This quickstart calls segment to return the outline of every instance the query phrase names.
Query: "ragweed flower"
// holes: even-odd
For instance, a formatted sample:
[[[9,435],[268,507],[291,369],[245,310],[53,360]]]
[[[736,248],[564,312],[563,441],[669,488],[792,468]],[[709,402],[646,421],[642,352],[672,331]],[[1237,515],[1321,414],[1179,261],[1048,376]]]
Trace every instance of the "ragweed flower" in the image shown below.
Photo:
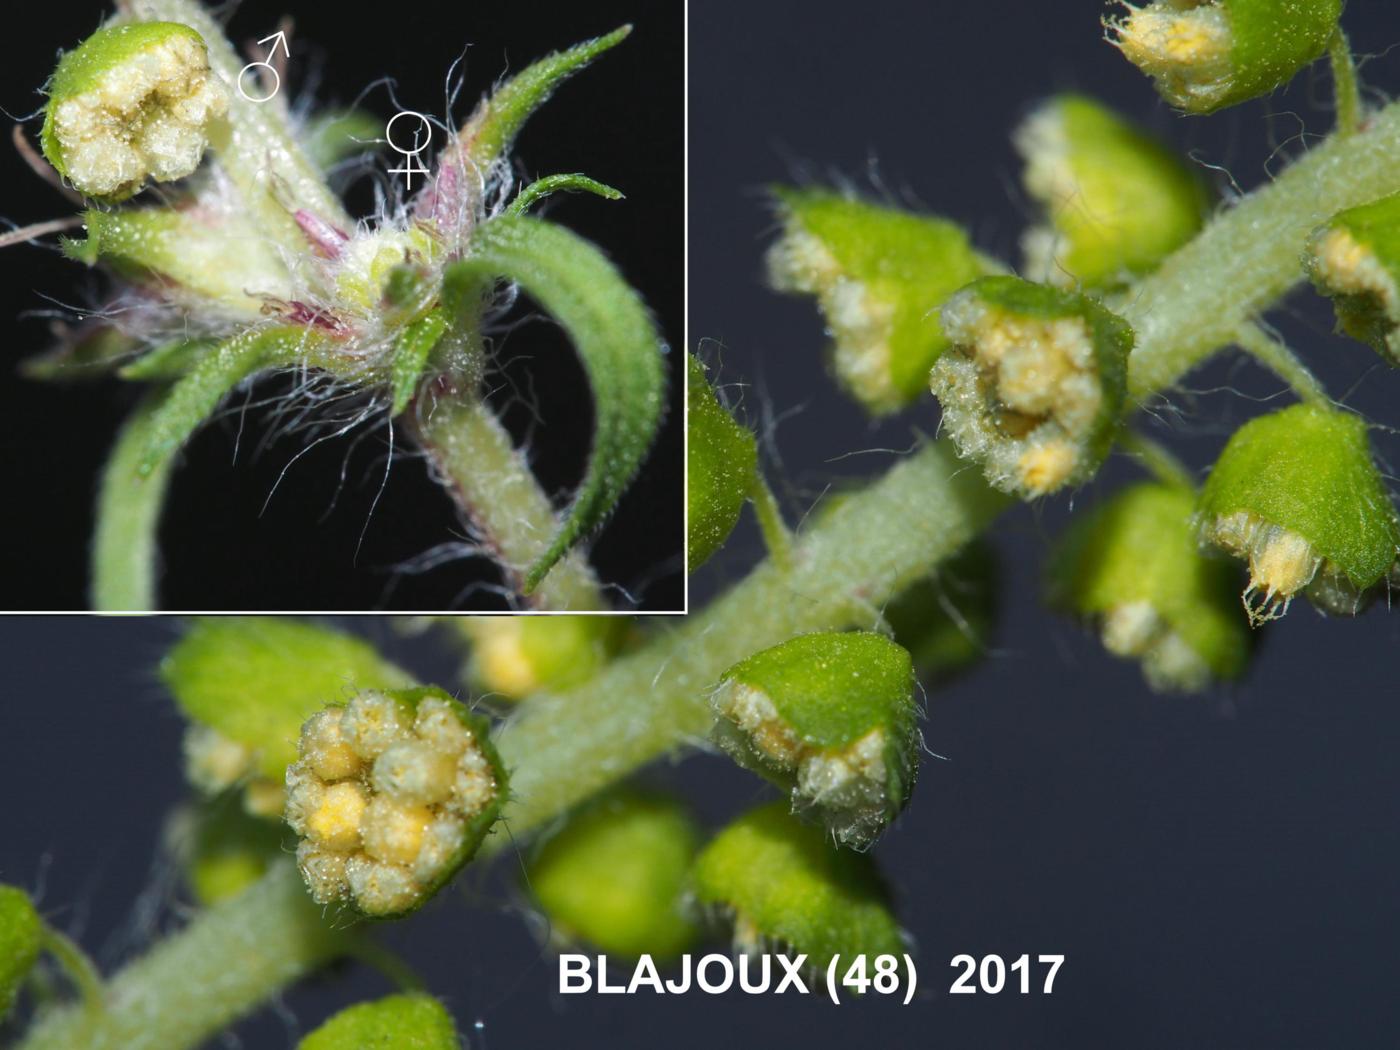
[[[1124,2],[1127,14],[1108,23],[1111,41],[1135,65],[1154,80],[1158,92],[1171,104],[1190,113],[1206,114],[1268,93],[1283,85],[1325,51],[1340,18],[1343,0],[1158,0],[1141,7]]]
[[[995,268],[974,251],[964,230],[948,220],[876,205],[827,191],[780,189],[776,192],[784,233],[768,252],[769,280],[781,291],[815,295],[834,338],[831,361],[839,384],[872,414],[886,414],[902,408],[922,392],[927,370],[948,345],[936,311],[950,293]]]
[[[917,769],[918,739],[912,661],[906,649],[878,634],[854,632],[802,635],[751,656],[728,670],[710,700],[717,717],[714,738],[737,762],[789,790],[795,812],[822,824],[839,843],[866,847],[900,811],[910,796]]]
[[[1400,193],[1342,212],[1314,233],[1304,258],[1308,273],[1318,290],[1332,298],[1340,326],[1347,334],[1372,346],[1389,364],[1400,365]]]
[[[83,195],[117,201],[136,193],[149,178],[162,182],[180,179],[195,171],[206,149],[212,124],[229,110],[228,90],[211,73],[205,41],[193,28],[172,22],[139,22],[106,26],[62,58],[50,82],[41,144],[48,159]]]
[[[943,326],[952,344],[930,372],[930,384],[943,408],[943,427],[963,456],[978,461],[991,485],[1029,500],[1088,478],[1106,456],[1116,434],[1126,399],[1126,364],[1134,336],[1125,322],[1089,298],[1011,277],[989,277],[976,281],[952,297],[942,309]]]
[[[1149,686],[1159,691],[1188,692],[1201,690],[1213,681],[1233,679],[1243,671],[1249,651],[1248,633],[1238,605],[1236,571],[1227,560],[1201,553],[1194,524],[1195,493],[1184,487],[1147,481],[1128,488],[1074,521],[1053,552],[1048,575],[1050,603],[1098,624],[1103,645],[1114,655],[1140,661]]]
[[[1186,242],[1202,227],[1208,200],[1200,181],[1175,155],[1094,100],[1080,95],[1059,95],[1040,105],[1016,132],[1014,141],[1025,162],[1023,182],[1028,192],[1045,209],[1045,224],[1031,227],[1022,239],[1028,277],[1062,286],[1112,287],[1152,271],[1166,256]]]
[[[1325,612],[1356,614],[1393,569],[1400,547],[1400,523],[1371,454],[1365,421],[1347,412],[1302,404],[1251,420],[1234,433],[1220,455],[1200,495],[1197,514],[1201,538],[1248,562],[1251,580],[1242,598],[1255,625],[1282,616],[1295,596],[1303,593]]]
[[[488,736],[486,723],[439,689],[425,688],[389,692],[361,691],[345,705],[327,707],[305,722],[298,747],[300,759],[287,768],[287,823],[303,838],[297,849],[298,864],[312,896],[321,904],[348,903],[363,915],[379,918],[404,914],[421,906],[468,861],[495,821],[505,793],[505,774]]]
[[[692,873],[693,897],[703,912],[725,918],[732,924],[735,949],[750,954],[779,950],[805,954],[813,967],[822,970],[833,956],[900,954],[904,949],[898,925],[890,909],[888,892],[870,855],[833,847],[820,830],[803,825],[790,816],[781,802],[752,810],[727,826],[701,851]]]

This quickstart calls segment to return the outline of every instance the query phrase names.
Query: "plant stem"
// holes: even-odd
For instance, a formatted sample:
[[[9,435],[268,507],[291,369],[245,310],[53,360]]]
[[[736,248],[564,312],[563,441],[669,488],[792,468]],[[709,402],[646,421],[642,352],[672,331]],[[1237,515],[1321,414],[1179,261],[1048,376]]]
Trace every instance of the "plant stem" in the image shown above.
[[[498,748],[511,774],[512,800],[504,812],[513,833],[528,831],[555,817],[600,788],[690,739],[707,733],[712,720],[706,695],[728,667],[754,652],[803,632],[877,625],[884,603],[952,554],[987,525],[1010,500],[985,485],[978,470],[958,460],[949,444],[937,441],[903,460],[862,494],[843,503],[804,532],[793,547],[790,569],[768,560],[718,600],[636,654],[616,661],[586,685],[558,696],[541,695],[527,700],[498,735]],[[510,841],[502,834],[487,841],[496,850]]]
[[[1158,480],[1166,484],[1194,490],[1196,486],[1189,469],[1165,447],[1136,431],[1124,430],[1119,440],[1120,449],[1137,460],[1141,468]]]
[[[1271,184],[1260,188],[1220,215],[1197,237],[1129,291],[1121,311],[1136,331],[1137,343],[1129,361],[1129,390],[1139,400],[1169,387],[1212,352],[1234,341],[1239,330],[1302,279],[1301,255],[1310,232],[1339,211],[1400,190],[1400,102],[1377,113],[1364,129],[1350,136],[1335,136],[1295,162]]]
[[[1236,343],[1260,363],[1286,382],[1301,400],[1329,409],[1333,403],[1319,381],[1296,354],[1289,347],[1256,324],[1251,323],[1244,326],[1236,336]]]
[[[753,488],[750,495],[767,551],[776,563],[783,566],[790,565],[793,537],[783,518],[782,511],[770,487],[761,472],[756,472]]]
[[[252,102],[239,91],[239,72],[248,63],[232,48],[219,24],[197,0],[130,0],[129,9],[136,20],[177,22],[195,29],[205,40],[211,67],[228,91],[230,102],[224,133],[215,140],[220,163],[229,174],[264,234],[276,237],[294,248],[303,249],[306,241],[292,216],[299,207],[307,210],[329,224],[348,231],[355,226],[291,131],[284,83],[274,98],[264,102]]]
[[[190,924],[117,973],[106,986],[105,1011],[98,1014],[76,1005],[40,1016],[17,1050],[171,1050],[198,1045],[293,981],[349,949],[351,933],[330,928],[307,892],[293,862],[283,859],[274,864],[265,877],[242,894],[199,914]]]
[[[101,976],[86,953],[64,933],[47,926],[44,932],[45,948],[53,957],[80,993],[82,1007],[92,1017],[104,1011],[105,992]]]
[[[489,406],[475,394],[457,394],[424,408],[417,423],[418,438],[450,491],[518,585],[525,572],[549,546],[560,524],[553,507],[539,486],[524,457]],[[558,562],[531,596],[536,608],[555,610],[599,610],[608,608],[582,552],[575,549]]]
[[[1361,125],[1362,107],[1356,67],[1348,39],[1339,25],[1329,43],[1329,55],[1333,79],[1336,116],[1336,131],[1343,136],[1353,134]]]
[[[116,440],[102,478],[96,516],[96,529],[92,549],[92,607],[99,611],[151,611],[157,609],[158,523],[174,460],[173,456],[165,458],[146,477],[137,472],[146,454],[155,417],[164,399],[160,391],[148,396],[125,423]]]

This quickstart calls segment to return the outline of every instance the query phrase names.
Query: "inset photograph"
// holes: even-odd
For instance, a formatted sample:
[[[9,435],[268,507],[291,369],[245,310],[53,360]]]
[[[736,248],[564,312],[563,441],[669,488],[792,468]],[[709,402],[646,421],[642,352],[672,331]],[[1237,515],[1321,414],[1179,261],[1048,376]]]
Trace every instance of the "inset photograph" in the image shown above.
[[[215,8],[192,0],[118,0],[35,10],[27,48],[0,77],[0,103],[15,122],[4,157],[3,316],[8,354],[0,389],[0,458],[7,484],[0,607],[10,610],[682,611],[685,607],[682,370],[683,280],[684,5],[617,2],[476,14],[455,4],[417,4],[367,20],[320,4],[252,2]]]

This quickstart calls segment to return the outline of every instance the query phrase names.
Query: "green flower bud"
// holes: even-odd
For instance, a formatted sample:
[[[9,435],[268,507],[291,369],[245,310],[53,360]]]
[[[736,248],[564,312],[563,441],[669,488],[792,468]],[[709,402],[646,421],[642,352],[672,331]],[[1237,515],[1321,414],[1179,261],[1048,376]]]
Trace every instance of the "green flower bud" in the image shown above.
[[[918,736],[912,661],[906,649],[878,634],[854,632],[802,635],[751,656],[728,670],[710,700],[717,717],[714,738],[737,762],[790,791],[795,812],[823,825],[838,842],[861,849],[869,845],[902,808],[911,793],[917,769]]]
[[[298,1050],[369,1050],[373,1048],[392,1048],[396,1050],[460,1050],[461,1043],[451,1015],[436,999],[421,993],[395,994],[375,1001],[356,1004],[341,1011],[298,1042]]]
[[[1389,363],[1400,367],[1400,193],[1340,213],[1315,233],[1304,258],[1307,270],[1318,290],[1332,298],[1340,326],[1347,334],[1372,346]]]
[[[166,183],[194,172],[207,146],[210,125],[227,112],[230,97],[221,82],[211,74],[205,41],[194,29],[173,22],[144,22],[104,27],[62,58],[48,86],[49,97],[41,141],[46,158],[84,195],[120,201],[138,191],[148,177]]]
[[[1039,106],[1015,133],[1015,144],[1027,163],[1022,178],[1028,193],[1045,208],[1046,224],[1029,229],[1022,241],[1029,277],[1061,286],[1113,287],[1149,272],[1200,229],[1209,203],[1199,178],[1172,153],[1091,98],[1077,95],[1060,95]]]
[[[973,250],[963,229],[948,220],[876,205],[822,190],[776,189],[784,233],[768,252],[768,268],[772,284],[781,291],[815,295],[834,338],[832,362],[839,384],[872,414],[888,414],[913,401],[923,390],[928,369],[948,345],[936,310],[951,293],[993,268]]]
[[[585,805],[537,847],[526,867],[529,885],[537,901],[550,920],[555,938],[566,943],[584,939],[608,954],[635,957],[645,954],[658,958],[678,957],[694,943],[698,931],[681,907],[686,879],[699,845],[698,830],[686,809],[676,799],[622,788]]]
[[[294,620],[265,617],[232,617],[199,619],[161,663],[160,676],[191,724],[184,743],[189,781],[209,794],[240,786],[249,812],[276,819],[283,809],[283,784],[286,767],[296,759],[296,742],[303,722],[327,703],[346,698],[358,689],[411,686],[412,678],[380,657],[369,644],[359,639]]]
[[[618,652],[627,638],[629,624],[624,618],[611,616],[571,615],[542,616],[473,616],[452,618],[451,624],[470,642],[471,652],[465,676],[476,690],[492,697],[514,701],[541,690],[564,691],[592,679]]]
[[[297,850],[298,865],[315,901],[322,904],[345,902],[361,914],[375,918],[397,917],[420,908],[471,858],[495,822],[506,791],[506,775],[488,736],[488,724],[440,689],[361,691],[343,706],[328,706],[307,720],[301,731],[298,760],[286,769],[286,821],[303,838]]]
[[[4,1018],[12,1007],[21,985],[36,962],[44,941],[44,925],[27,894],[13,886],[0,884],[0,1021]]]
[[[1082,516],[1077,516],[1052,553],[1048,576],[1049,602],[1068,613],[1098,622],[1104,646],[1115,655],[1139,660],[1148,683],[1157,691],[1189,692],[1202,690],[1213,680],[1235,679],[1244,669],[1249,651],[1248,631],[1238,606],[1236,570],[1228,561],[1201,555],[1194,523],[1195,494],[1187,488],[1147,481],[1128,488]]]
[[[1243,597],[1253,624],[1282,616],[1294,596],[1303,591],[1320,609],[1337,614],[1355,614],[1395,564],[1400,545],[1400,524],[1370,450],[1365,421],[1349,413],[1301,404],[1249,421],[1231,437],[1212,470],[1197,503],[1201,538],[1249,562],[1250,581]]]
[[[1127,15],[1109,23],[1110,41],[1138,68],[1153,79],[1160,95],[1171,104],[1189,113],[1205,114],[1261,96],[1286,84],[1294,75],[1322,55],[1336,29],[1343,5],[1342,0],[1156,0],[1140,8],[1124,1]]]
[[[909,587],[885,607],[884,616],[897,642],[909,651],[920,679],[926,683],[949,679],[986,655],[995,629],[999,570],[993,546],[981,539],[973,541],[940,568],[938,573]]]
[[[822,832],[793,820],[780,802],[749,811],[722,831],[702,850],[693,870],[693,893],[698,906],[732,921],[736,948],[752,954],[777,948],[807,955],[811,966],[823,971],[833,956],[900,954],[905,949],[889,904],[889,895],[870,855],[832,847]]]
[[[694,572],[721,547],[732,531],[757,478],[757,451],[753,435],[735,421],[717,399],[706,377],[705,368],[694,355],[689,355],[687,402],[687,538],[688,572]]]
[[[932,368],[929,384],[943,406],[943,427],[963,456],[978,461],[992,486],[1029,500],[1091,477],[1112,446],[1125,407],[1127,362],[1134,336],[1128,324],[1089,298],[1011,277],[989,277],[978,280],[952,297],[942,310],[942,321],[953,346]]]

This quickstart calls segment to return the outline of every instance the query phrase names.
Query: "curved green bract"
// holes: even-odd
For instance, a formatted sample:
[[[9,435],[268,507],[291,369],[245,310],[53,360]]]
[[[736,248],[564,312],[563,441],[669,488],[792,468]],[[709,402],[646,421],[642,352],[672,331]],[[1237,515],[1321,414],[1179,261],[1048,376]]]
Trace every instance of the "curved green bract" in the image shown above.
[[[377,149],[384,141],[386,134],[385,123],[382,118],[360,110],[343,110],[318,115],[309,119],[306,125],[303,146],[308,159],[322,171],[328,171],[342,161]]]
[[[595,799],[570,816],[559,830],[545,839],[527,864],[528,885],[557,932],[566,940],[584,939],[605,953],[634,957],[646,954],[659,959],[677,957],[695,942],[699,930],[681,910],[682,891],[699,844],[698,829],[683,804],[670,797],[623,788]]]
[[[1196,494],[1188,488],[1144,481],[1126,489],[1102,505],[1074,519],[1050,558],[1047,584],[1050,603],[1081,617],[1101,616],[1127,605],[1146,603],[1207,666],[1216,679],[1233,679],[1244,671],[1250,647],[1248,626],[1240,611],[1238,570],[1230,561],[1201,552],[1193,522]]]
[[[173,465],[173,458],[163,458],[151,470],[141,471],[152,438],[155,419],[164,401],[161,393],[148,395],[120,430],[102,476],[97,505],[91,567],[91,600],[95,611],[154,611],[157,607],[158,524]]]
[[[391,369],[391,415],[398,415],[408,407],[416,392],[418,384],[428,364],[431,355],[447,328],[447,317],[441,309],[435,309],[402,329],[396,344]]]
[[[421,993],[405,993],[354,1005],[339,1012],[299,1042],[296,1050],[370,1050],[376,1048],[399,1050],[459,1050],[461,1044],[451,1015],[436,999]]]
[[[523,592],[532,593],[557,560],[605,519],[631,481],[652,444],[661,418],[665,389],[660,339],[640,298],[596,247],[562,227],[522,216],[501,216],[482,227],[473,241],[470,257],[447,268],[445,283],[484,282],[498,277],[518,284],[564,327],[573,343],[592,385],[596,430],[588,466],[565,520],[543,555],[526,571]]]
[[[460,138],[468,158],[484,171],[506,151],[525,122],[550,96],[558,86],[601,54],[625,39],[631,33],[631,25],[625,25],[608,34],[585,42],[537,61],[499,87],[490,97],[482,101],[461,131]]]
[[[801,824],[786,813],[785,803],[774,803],[749,812],[720,832],[697,858],[692,877],[697,904],[732,915],[741,946],[751,950],[766,950],[758,944],[747,943],[749,936],[784,946],[789,952],[807,954],[810,964],[823,971],[833,956],[900,954],[904,949],[897,924],[890,910],[888,892],[869,854],[831,847],[821,830]]]
[[[757,449],[753,434],[738,424],[718,401],[705,373],[705,366],[693,355],[688,355],[687,394],[687,570],[693,573],[721,547],[735,526],[744,504],[757,480]]]
[[[136,468],[137,476],[146,477],[166,467],[166,463],[217,407],[226,395],[241,383],[263,369],[311,362],[325,339],[312,329],[292,325],[252,330],[227,340],[208,350],[169,391],[150,415],[146,442]]]
[[[44,934],[43,924],[28,895],[16,887],[0,884],[0,1022],[11,1008],[21,985],[34,965],[43,946]]]
[[[1360,592],[1374,586],[1391,569],[1400,550],[1400,524],[1381,475],[1373,462],[1365,421],[1352,413],[1302,403],[1250,421],[1236,431],[1221,453],[1201,493],[1197,509],[1205,522],[1213,522],[1241,512],[1299,535]]]
[[[558,192],[587,192],[608,200],[619,200],[624,198],[624,194],[615,188],[586,176],[575,173],[546,176],[525,186],[507,208],[507,214],[517,215],[525,213],[534,203]]]
[[[356,691],[411,686],[413,678],[381,657],[365,640],[304,622],[274,617],[230,617],[198,619],[160,664],[160,676],[185,716],[255,750],[260,774],[282,781],[286,766],[297,758],[297,743],[303,722],[328,704],[343,701]]]

